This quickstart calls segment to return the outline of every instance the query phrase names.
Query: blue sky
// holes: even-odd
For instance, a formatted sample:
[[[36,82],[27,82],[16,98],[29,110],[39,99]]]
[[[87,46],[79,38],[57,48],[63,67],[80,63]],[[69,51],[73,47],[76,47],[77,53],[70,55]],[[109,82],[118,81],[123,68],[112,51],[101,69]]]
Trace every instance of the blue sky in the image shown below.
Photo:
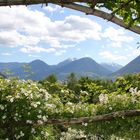
[[[36,59],[40,59],[44,61],[49,64],[56,64],[68,58],[73,58],[90,57],[99,63],[102,62],[112,63],[113,62],[118,63],[124,65],[140,55],[140,49],[137,49],[137,45],[136,43],[140,41],[140,36],[134,33],[124,29],[112,23],[99,18],[98,17],[86,15],[77,11],[72,10],[53,5],[45,6],[41,7],[41,5],[34,6],[27,6],[29,7],[21,6],[13,6],[12,8],[6,7],[0,7],[0,15],[1,19],[0,26],[0,62],[29,62]]]

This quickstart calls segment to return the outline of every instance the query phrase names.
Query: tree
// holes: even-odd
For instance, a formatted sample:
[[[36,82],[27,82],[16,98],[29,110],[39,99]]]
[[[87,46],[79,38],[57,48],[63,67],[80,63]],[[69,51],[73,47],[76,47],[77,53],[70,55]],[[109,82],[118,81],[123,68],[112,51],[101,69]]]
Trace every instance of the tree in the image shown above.
[[[45,80],[46,80],[51,83],[56,83],[57,81],[57,77],[53,74],[49,75]]]
[[[14,1],[8,0],[0,0],[0,6],[4,6],[21,5],[42,4],[45,3],[46,5],[49,3],[55,4],[58,5],[79,11],[86,13],[88,15],[93,15],[104,19],[112,22],[122,27],[134,32],[138,34],[140,34],[140,25],[139,27],[140,19],[140,1],[138,0],[114,0],[116,1],[108,0],[44,0],[12,0]],[[104,10],[105,9],[107,10]]]
[[[77,86],[77,84],[78,82],[76,77],[74,73],[72,73],[68,76],[67,80],[67,84],[68,88],[75,91]]]

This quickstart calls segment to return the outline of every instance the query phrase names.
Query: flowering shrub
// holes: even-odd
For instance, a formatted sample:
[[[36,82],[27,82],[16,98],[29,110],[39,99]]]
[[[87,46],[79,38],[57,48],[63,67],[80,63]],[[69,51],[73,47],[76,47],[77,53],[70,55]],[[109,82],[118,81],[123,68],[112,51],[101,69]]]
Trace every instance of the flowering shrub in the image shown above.
[[[4,130],[0,129],[3,132],[0,134],[1,138],[15,138],[13,139],[27,138],[27,139],[32,135],[37,135],[37,133],[46,136],[46,132],[42,133],[39,132],[43,130],[36,128],[38,127],[33,127],[33,123],[36,122],[40,124],[43,124],[43,122],[47,121],[48,116],[48,112],[46,110],[47,106],[45,105],[51,100],[51,96],[45,89],[39,88],[38,84],[29,80],[27,81],[22,80],[18,80],[0,79],[0,124],[2,129]]]
[[[115,118],[115,120],[102,122],[88,123],[83,123],[83,125],[75,125],[65,126],[65,130],[61,125],[53,125],[53,122],[49,124],[49,120],[54,119],[66,119],[84,117],[88,117],[105,114],[117,111],[125,110],[140,109],[140,91],[136,88],[131,87],[127,93],[125,90],[120,91],[120,89],[109,93],[105,85],[105,89],[100,85],[92,83],[83,87],[81,85],[81,89],[78,96],[76,92],[65,88],[67,87],[62,85],[59,87],[52,87],[57,90],[54,95],[47,92],[48,88],[37,82],[14,79],[0,79],[0,139],[10,140],[12,139],[31,140],[29,139],[38,140],[68,140],[83,139],[87,140],[106,139],[112,139],[118,137],[118,139],[123,139],[125,140],[130,139],[137,140],[140,136],[140,127],[139,123],[140,119],[139,117],[127,118]],[[92,98],[96,98],[96,102],[91,102]],[[94,92],[96,92],[95,96],[91,96],[91,92],[94,95]],[[57,86],[60,84],[56,84],[52,86]],[[51,83],[50,84],[50,88],[52,88]],[[65,101],[64,99],[68,97]],[[95,89],[92,88],[95,87]]]

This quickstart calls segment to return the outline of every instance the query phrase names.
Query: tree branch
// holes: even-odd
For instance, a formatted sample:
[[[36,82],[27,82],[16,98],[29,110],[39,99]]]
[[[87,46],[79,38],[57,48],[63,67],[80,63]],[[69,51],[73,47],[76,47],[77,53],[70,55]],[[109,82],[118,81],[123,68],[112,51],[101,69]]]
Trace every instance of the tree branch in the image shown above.
[[[68,120],[62,119],[55,119],[49,120],[45,123],[48,124],[60,124],[64,125],[75,124],[90,123],[95,122],[110,121],[113,120],[118,117],[120,118],[125,117],[129,117],[140,116],[140,110],[129,110],[125,111],[120,111],[109,113],[110,114],[99,115],[91,117],[86,117],[76,118],[66,119]]]
[[[84,3],[93,2],[93,0],[26,0],[26,5],[36,4],[49,3],[59,3],[57,2],[63,3],[67,3],[80,2]],[[9,6],[16,5],[25,5],[25,1],[24,3],[25,0],[0,0],[0,6],[4,6],[11,5]],[[105,1],[106,0],[99,0],[99,3],[101,3]]]
[[[127,117],[125,118],[131,117],[135,117],[140,116],[140,111],[139,109],[137,110],[132,110],[120,111],[114,112],[107,114],[99,115],[91,117],[82,117],[78,118],[62,119],[49,119],[45,122],[41,123],[41,124],[36,121],[35,121],[31,124],[27,124],[26,121],[24,121],[12,122],[13,125],[18,126],[26,126],[28,125],[33,126],[31,125],[37,126],[50,124],[57,125],[59,124],[64,125],[78,124],[87,123],[100,122],[109,121],[113,120],[117,118],[122,118]],[[7,124],[1,124],[0,122],[0,127],[3,128],[7,127],[9,125]]]
[[[93,15],[107,20],[118,25],[122,27],[138,34],[140,34],[140,26],[135,26],[129,27],[129,26],[125,24],[123,20],[117,17],[116,16],[112,17],[112,14],[106,13],[106,12],[95,9],[93,10],[92,8],[85,6],[73,3],[69,4],[63,4],[63,5],[60,3],[54,3],[60,5],[61,7],[61,4],[64,8],[65,7],[75,10],[82,12],[83,12],[89,15]]]

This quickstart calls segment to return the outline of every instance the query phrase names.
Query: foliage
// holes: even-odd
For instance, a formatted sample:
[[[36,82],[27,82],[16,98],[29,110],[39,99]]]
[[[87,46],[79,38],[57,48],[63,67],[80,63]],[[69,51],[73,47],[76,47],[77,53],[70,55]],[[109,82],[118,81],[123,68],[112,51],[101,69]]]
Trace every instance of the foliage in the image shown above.
[[[97,5],[96,6],[101,9],[101,8],[105,8],[110,11],[111,11],[112,17],[112,19],[114,15],[116,15],[122,18],[128,26],[137,25],[140,23],[140,1],[138,0],[117,0],[113,1],[109,0],[107,0],[102,3],[97,3]],[[88,4],[92,7],[94,4],[95,3],[90,3]]]
[[[48,79],[38,82],[34,82],[30,80],[6,79],[0,79],[0,139],[16,139],[27,140],[25,139],[34,140],[73,140],[77,139],[90,140],[102,139],[109,140],[121,139],[128,140],[138,140],[140,136],[140,119],[138,116],[129,118],[119,117],[111,121],[98,122],[90,123],[84,123],[81,125],[63,125],[47,124],[47,121],[51,119],[61,119],[72,118],[87,117],[106,114],[117,111],[125,110],[140,109],[140,82],[139,78],[140,74],[136,74],[134,75],[128,75],[123,77],[119,77],[116,81],[95,80],[84,77],[76,81],[77,88],[70,87],[65,83],[47,81]],[[70,77],[68,80],[70,81]]]

